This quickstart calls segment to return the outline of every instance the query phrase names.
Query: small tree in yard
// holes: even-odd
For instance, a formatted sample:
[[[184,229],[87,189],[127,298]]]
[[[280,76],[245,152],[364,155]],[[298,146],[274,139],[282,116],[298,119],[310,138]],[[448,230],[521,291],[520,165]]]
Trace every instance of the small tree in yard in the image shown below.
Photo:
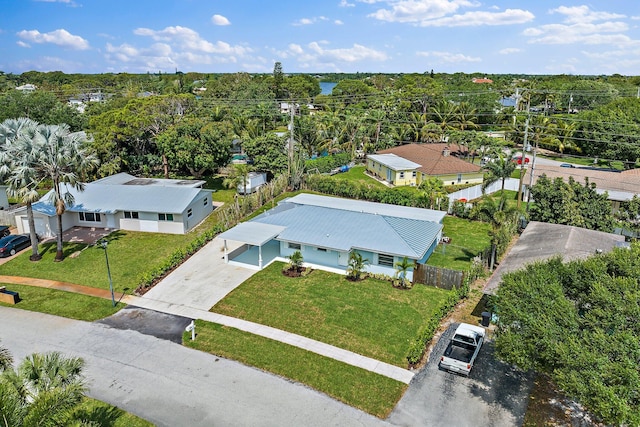
[[[283,273],[290,275],[294,275],[296,276],[301,274],[304,260],[303,256],[299,250],[297,250],[287,257],[289,261],[283,269]]]
[[[349,258],[347,272],[347,277],[349,280],[356,281],[360,280],[365,269],[365,267],[369,264],[369,260],[363,257],[360,253],[355,250],[351,250],[349,254]]]
[[[407,274],[409,270],[414,266],[414,262],[410,261],[406,256],[400,261],[395,263],[396,273],[400,281],[399,283],[401,288],[405,289],[409,287],[410,281],[407,280]]]

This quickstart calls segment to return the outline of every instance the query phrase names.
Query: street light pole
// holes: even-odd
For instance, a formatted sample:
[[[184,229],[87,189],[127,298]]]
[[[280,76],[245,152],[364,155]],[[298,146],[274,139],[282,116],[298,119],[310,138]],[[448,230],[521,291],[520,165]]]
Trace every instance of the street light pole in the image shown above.
[[[112,304],[114,308],[116,304],[115,302],[113,286],[108,257],[107,248],[108,243],[106,240],[102,240],[101,245],[104,250],[105,256],[108,275],[110,291],[111,292]]]

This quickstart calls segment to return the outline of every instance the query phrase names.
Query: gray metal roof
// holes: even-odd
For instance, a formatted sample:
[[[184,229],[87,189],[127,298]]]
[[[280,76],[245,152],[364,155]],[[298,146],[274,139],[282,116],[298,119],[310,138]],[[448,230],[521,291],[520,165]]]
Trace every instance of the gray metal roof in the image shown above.
[[[186,187],[148,185],[144,186],[128,185],[106,185],[96,182],[85,185],[84,190],[81,192],[65,185],[63,187],[63,192],[69,192],[74,198],[73,206],[67,206],[67,210],[73,212],[89,212],[112,213],[119,211],[127,211],[182,214],[187,208],[202,192],[209,193],[211,191],[198,188]],[[34,210],[51,216],[55,215],[55,210],[50,201],[51,191],[32,206]]]
[[[326,207],[303,205],[294,205],[295,208],[280,210],[268,215],[262,215],[250,221],[282,226],[286,228],[276,236],[278,240],[292,242],[341,251],[348,251],[352,248],[416,259],[421,259],[429,248],[437,238],[442,226],[438,223],[426,220],[392,217],[371,213],[335,209]]]
[[[380,163],[389,168],[396,171],[411,170],[417,169],[421,167],[421,165],[394,154],[371,154],[366,157]]]
[[[201,187],[207,182],[202,180],[184,180],[176,179],[154,178],[139,178],[123,172],[94,181],[90,184],[109,185],[127,185],[150,186],[173,187],[192,187],[194,188]]]
[[[412,219],[441,223],[447,212],[427,209],[394,205],[358,200],[324,196],[312,194],[302,193],[285,200],[281,203],[292,203],[302,205],[325,207],[333,209],[373,214],[399,218]]]
[[[256,246],[261,246],[274,238],[286,229],[286,227],[250,221],[250,222],[241,223],[231,229],[222,233],[217,237],[227,240],[231,240],[250,244]]]

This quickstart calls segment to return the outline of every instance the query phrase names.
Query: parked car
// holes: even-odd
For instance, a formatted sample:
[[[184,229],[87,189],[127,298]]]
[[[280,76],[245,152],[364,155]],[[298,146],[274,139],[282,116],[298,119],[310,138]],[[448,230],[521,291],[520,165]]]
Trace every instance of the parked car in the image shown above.
[[[469,324],[461,323],[457,328],[453,337],[449,343],[440,361],[440,367],[446,370],[468,376],[471,370],[485,338],[485,331],[483,328]]]
[[[512,159],[513,162],[515,162],[519,165],[523,164],[522,163],[522,156],[514,156]],[[530,159],[526,157],[524,157],[524,163],[525,165],[529,163],[530,161]]]
[[[18,252],[30,246],[31,244],[29,235],[11,235],[0,238],[0,257],[5,257],[14,255]]]
[[[4,237],[10,235],[10,227],[8,226],[0,226],[0,237]]]
[[[574,168],[576,167],[572,164],[568,163],[564,163],[560,164],[560,167],[567,168]]]

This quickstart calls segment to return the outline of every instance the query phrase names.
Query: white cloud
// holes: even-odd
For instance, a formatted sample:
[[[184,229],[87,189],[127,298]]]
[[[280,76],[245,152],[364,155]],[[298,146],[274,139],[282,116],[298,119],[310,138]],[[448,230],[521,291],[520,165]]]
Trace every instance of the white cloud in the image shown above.
[[[468,56],[461,54],[457,54],[448,52],[434,51],[419,51],[415,55],[439,59],[445,63],[462,63],[477,62],[481,62],[481,58]]]
[[[612,20],[625,18],[625,15],[613,13],[592,11],[587,5],[583,5],[581,6],[576,6],[572,7],[562,6],[551,10],[550,13],[558,13],[565,16],[564,22],[572,24],[581,23],[589,23],[597,21]]]
[[[303,45],[290,43],[285,51],[274,51],[279,57],[284,58],[295,59],[300,68],[309,69],[327,69],[340,70],[339,64],[363,62],[367,63],[375,61],[385,61],[389,58],[386,53],[358,44],[345,48],[327,48],[329,42],[322,40]]]
[[[334,22],[335,25],[344,25],[344,22],[342,20],[336,19]]]
[[[211,18],[211,20],[215,25],[222,26],[226,26],[231,25],[231,23],[227,18],[223,16],[218,14],[214,14]]]
[[[297,26],[311,25],[319,21],[326,21],[330,20],[327,17],[323,16],[317,16],[319,17],[306,18],[302,18],[292,23],[292,25]]]
[[[58,29],[47,33],[41,33],[37,30],[23,30],[17,33],[18,37],[29,42],[36,43],[49,43],[64,47],[70,48],[76,50],[84,50],[89,49],[89,42],[85,39],[79,36],[73,35],[64,29]]]
[[[57,3],[62,3],[72,7],[75,7],[80,6],[72,0],[34,0],[38,2]]]
[[[341,0],[339,4],[339,7],[355,7],[355,4],[351,3],[347,3],[349,2],[346,0]]]
[[[367,16],[380,20],[390,22],[400,22],[415,23],[422,22],[426,20],[437,19],[456,12],[461,7],[472,7],[477,5],[476,3],[468,0],[402,0],[398,1],[386,1],[391,8],[381,9]],[[365,3],[375,3],[373,2],[365,1]]]
[[[521,52],[523,50],[519,48],[506,48],[499,50],[498,54],[507,55]]]
[[[424,27],[428,26],[439,27],[480,26],[484,25],[489,26],[505,25],[522,24],[533,20],[535,17],[531,12],[519,9],[507,9],[502,12],[492,12],[476,11],[453,15],[449,17],[445,17],[437,19],[421,21],[420,25]]]
[[[189,51],[196,51],[215,54],[232,55],[244,55],[251,50],[242,46],[232,46],[226,42],[220,41],[213,43],[201,38],[197,32],[189,28],[180,26],[171,26],[161,30],[154,30],[146,28],[138,28],[134,30],[134,34],[149,37],[156,41],[165,41],[176,45],[182,49]]]
[[[27,43],[24,42],[20,40],[19,40],[16,42],[18,46],[26,48],[30,48],[31,46]]]

